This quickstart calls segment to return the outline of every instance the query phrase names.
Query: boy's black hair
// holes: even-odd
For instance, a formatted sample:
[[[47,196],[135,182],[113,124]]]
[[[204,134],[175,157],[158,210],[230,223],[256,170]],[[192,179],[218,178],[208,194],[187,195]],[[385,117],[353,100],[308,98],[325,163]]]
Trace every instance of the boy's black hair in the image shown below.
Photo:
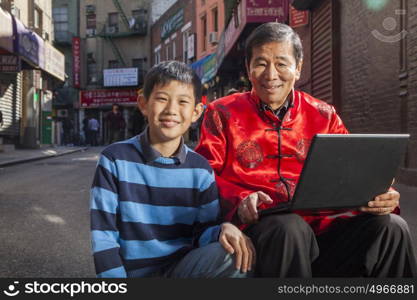
[[[154,87],[159,84],[164,85],[168,83],[173,80],[178,81],[185,84],[189,84],[193,86],[195,101],[196,104],[201,101],[202,93],[202,87],[201,82],[199,78],[195,72],[188,66],[185,63],[177,61],[164,61],[152,67],[146,74],[144,83],[143,92],[145,99],[148,100],[151,94]]]
[[[265,23],[257,27],[250,35],[247,39],[245,47],[246,63],[248,67],[252,57],[253,48],[271,42],[279,42],[290,41],[293,47],[293,53],[297,67],[303,57],[303,50],[301,41],[299,35],[289,26],[285,24],[274,22],[268,22],[270,23]]]

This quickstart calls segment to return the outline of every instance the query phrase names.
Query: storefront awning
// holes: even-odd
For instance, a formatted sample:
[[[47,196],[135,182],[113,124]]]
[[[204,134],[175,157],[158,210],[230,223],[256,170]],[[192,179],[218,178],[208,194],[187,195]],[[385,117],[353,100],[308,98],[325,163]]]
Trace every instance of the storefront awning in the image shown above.
[[[25,27],[19,20],[12,16],[13,34],[16,38],[14,39],[13,52],[34,67],[41,69],[52,75],[62,81],[65,81],[65,57],[63,54],[50,44],[42,39],[39,35]]]
[[[44,42],[42,38],[38,35],[25,27],[17,18],[13,17],[13,23],[15,39],[14,42],[14,53],[20,55],[22,59],[26,61],[36,67],[44,68]]]
[[[203,84],[209,81],[216,75],[217,71],[216,54],[214,53],[209,55],[208,55],[201,59],[191,64],[191,68],[194,70],[201,80]]]

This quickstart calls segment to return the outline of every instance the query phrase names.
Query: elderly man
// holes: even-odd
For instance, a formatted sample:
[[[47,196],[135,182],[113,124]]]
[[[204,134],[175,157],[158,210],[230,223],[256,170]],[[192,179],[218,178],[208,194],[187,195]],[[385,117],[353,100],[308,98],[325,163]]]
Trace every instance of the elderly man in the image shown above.
[[[348,132],[332,106],[305,93],[294,90],[294,85],[300,76],[303,54],[299,37],[289,26],[277,23],[267,23],[256,28],[248,38],[246,44],[246,67],[253,89],[249,92],[230,95],[211,103],[206,113],[200,143],[195,150],[208,159],[215,172],[225,219],[239,225],[254,242],[257,253],[255,276],[266,277],[357,276],[380,277],[404,277],[417,276],[416,265],[407,224],[398,214],[399,193],[392,189],[370,200],[368,206],[349,211],[300,212],[270,215],[259,218],[259,211],[290,199],[297,184],[312,137],[318,133],[329,133],[344,134]]]

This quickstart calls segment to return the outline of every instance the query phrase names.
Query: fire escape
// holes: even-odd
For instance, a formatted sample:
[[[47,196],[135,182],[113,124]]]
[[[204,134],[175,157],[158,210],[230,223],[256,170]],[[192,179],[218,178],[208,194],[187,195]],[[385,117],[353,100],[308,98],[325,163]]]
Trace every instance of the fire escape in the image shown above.
[[[98,35],[108,42],[115,56],[119,62],[122,67],[126,67],[127,65],[119,48],[115,40],[116,38],[133,36],[135,35],[139,36],[143,36],[147,34],[147,13],[146,9],[142,9],[138,11],[138,15],[128,18],[125,13],[119,0],[113,0],[114,5],[117,10],[119,15],[121,16],[122,22],[121,26],[117,25],[110,25],[110,21],[108,17],[105,23]]]

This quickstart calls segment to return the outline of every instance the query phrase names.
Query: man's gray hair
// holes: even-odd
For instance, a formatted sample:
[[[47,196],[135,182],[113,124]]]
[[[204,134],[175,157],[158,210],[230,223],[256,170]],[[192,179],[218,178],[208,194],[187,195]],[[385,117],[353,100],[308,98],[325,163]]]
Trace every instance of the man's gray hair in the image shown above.
[[[246,63],[248,67],[252,57],[253,48],[271,42],[277,42],[290,41],[293,47],[293,53],[297,66],[303,58],[303,53],[302,44],[299,35],[289,26],[285,24],[274,22],[268,22],[270,23],[265,23],[256,28],[249,36],[246,41],[245,50],[246,59]]]

